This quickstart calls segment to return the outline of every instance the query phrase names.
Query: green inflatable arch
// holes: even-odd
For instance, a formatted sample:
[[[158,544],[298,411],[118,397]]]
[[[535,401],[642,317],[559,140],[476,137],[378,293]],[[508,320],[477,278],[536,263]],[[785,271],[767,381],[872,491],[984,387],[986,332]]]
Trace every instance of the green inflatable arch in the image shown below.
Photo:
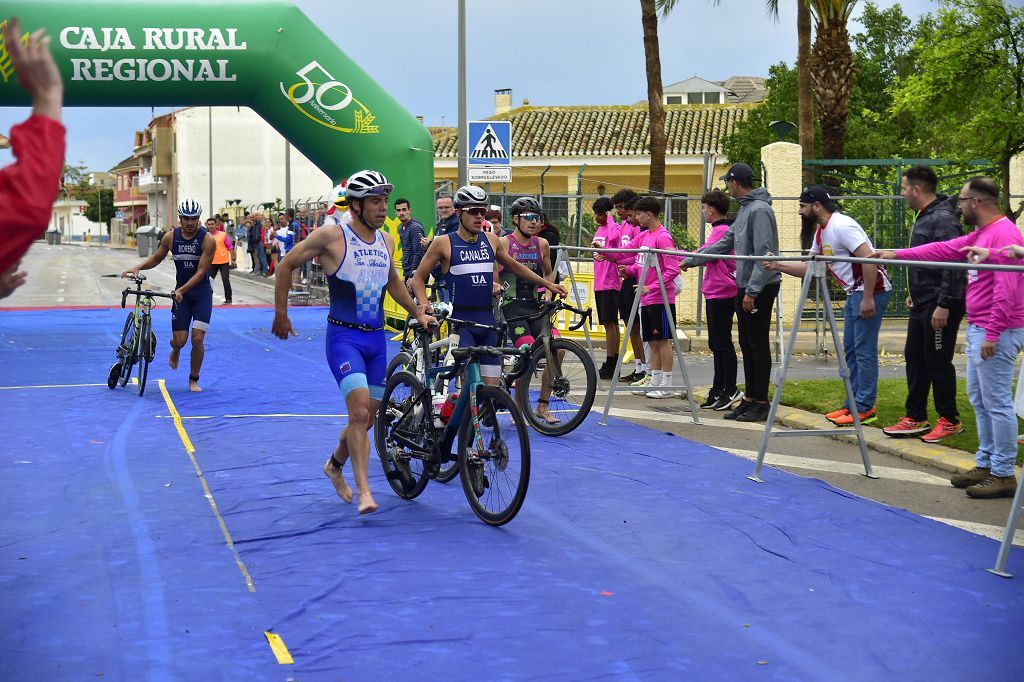
[[[65,82],[65,103],[70,106],[148,106],[239,105],[251,107],[333,180],[365,168],[381,170],[396,187],[395,195],[408,197],[415,206],[433,206],[433,142],[426,128],[341,51],[334,41],[291,3],[278,0],[201,2],[120,0],[97,2],[18,0],[4,4],[0,20],[16,14],[27,33],[44,27],[52,38],[52,50]],[[8,54],[0,52],[0,105],[30,105],[26,92],[17,86]],[[356,29],[339,18],[337,36]],[[6,20],[0,30],[6,33]]]

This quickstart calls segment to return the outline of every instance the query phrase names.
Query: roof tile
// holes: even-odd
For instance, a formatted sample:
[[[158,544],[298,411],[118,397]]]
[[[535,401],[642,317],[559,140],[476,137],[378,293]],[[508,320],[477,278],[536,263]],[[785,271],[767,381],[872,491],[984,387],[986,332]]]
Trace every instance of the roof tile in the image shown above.
[[[512,120],[514,157],[555,156],[642,156],[647,154],[649,141],[649,119],[646,106],[597,106],[591,107],[522,107],[490,120]],[[747,117],[751,106],[723,105],[667,105],[666,112],[667,153],[674,155],[699,155],[706,152],[721,153],[721,140],[733,131],[737,123]],[[457,154],[457,131],[452,131],[434,138],[435,158],[454,158]]]

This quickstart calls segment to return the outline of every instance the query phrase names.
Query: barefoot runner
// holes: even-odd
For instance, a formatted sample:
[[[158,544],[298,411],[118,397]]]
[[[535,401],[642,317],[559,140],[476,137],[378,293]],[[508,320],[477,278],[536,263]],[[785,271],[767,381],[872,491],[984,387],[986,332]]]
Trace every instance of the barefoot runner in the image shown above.
[[[342,225],[325,223],[292,249],[280,263],[275,289],[275,315],[272,332],[282,340],[296,334],[287,315],[288,294],[292,271],[317,256],[327,276],[330,299],[327,334],[327,358],[347,407],[348,423],[324,469],[342,500],[351,504],[354,495],[341,472],[350,457],[359,498],[359,514],[371,513],[378,508],[369,488],[368,473],[370,446],[368,434],[383,394],[387,361],[387,335],[384,331],[384,289],[424,326],[437,323],[434,318],[418,311],[393,263],[394,241],[389,234],[380,230],[387,216],[388,199],[393,187],[378,171],[364,170],[353,175],[347,182],[346,192],[350,205],[350,222]]]

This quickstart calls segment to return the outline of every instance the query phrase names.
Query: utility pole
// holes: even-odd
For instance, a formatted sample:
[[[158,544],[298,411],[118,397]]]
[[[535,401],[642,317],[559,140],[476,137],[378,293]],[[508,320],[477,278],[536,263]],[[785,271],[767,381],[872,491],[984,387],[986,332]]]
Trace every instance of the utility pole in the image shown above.
[[[466,7],[465,0],[459,0],[458,5],[458,138],[458,186],[464,186],[467,182],[468,136],[468,128],[466,106],[466,26],[465,11]]]
[[[290,142],[285,138],[285,208],[291,208],[291,179],[290,156]]]
[[[209,200],[208,217],[212,216],[214,210],[213,193],[213,146],[212,123],[212,105],[208,109],[208,151],[209,165],[208,169],[209,175]]]

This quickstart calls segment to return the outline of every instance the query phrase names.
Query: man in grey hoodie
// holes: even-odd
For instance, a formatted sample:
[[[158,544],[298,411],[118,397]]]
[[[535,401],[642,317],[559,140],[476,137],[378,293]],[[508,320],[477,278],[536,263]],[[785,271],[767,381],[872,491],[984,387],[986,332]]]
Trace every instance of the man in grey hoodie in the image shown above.
[[[765,421],[769,412],[768,391],[772,363],[770,339],[770,326],[773,306],[779,291],[781,275],[764,268],[763,262],[743,260],[736,262],[737,297],[736,306],[739,339],[743,358],[745,381],[743,398],[735,409],[725,414],[725,418],[745,422]],[[730,254],[749,256],[761,256],[779,253],[778,230],[770,194],[763,188],[753,189],[754,174],[751,167],[744,163],[735,163],[721,179],[725,181],[729,192],[740,206],[735,221],[722,238],[701,251],[710,254]],[[697,266],[709,260],[694,256],[684,260],[684,267]]]

